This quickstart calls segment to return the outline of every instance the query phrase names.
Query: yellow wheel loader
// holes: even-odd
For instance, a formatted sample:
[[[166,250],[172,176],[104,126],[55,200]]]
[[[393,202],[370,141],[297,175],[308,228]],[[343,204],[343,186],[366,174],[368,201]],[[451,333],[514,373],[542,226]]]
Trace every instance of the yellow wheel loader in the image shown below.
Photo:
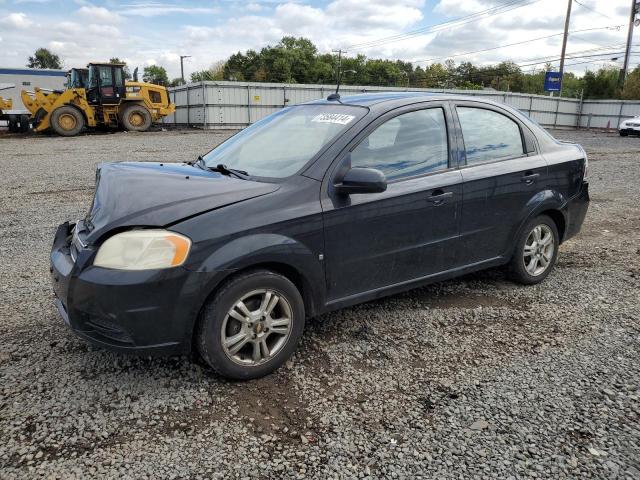
[[[37,88],[32,92],[22,91],[21,95],[24,105],[31,113],[31,121],[35,132],[40,132],[50,129],[62,136],[73,136],[78,134],[85,128],[105,127],[110,128],[123,128],[129,131],[146,131],[153,123],[175,111],[175,105],[170,102],[167,89],[162,86],[135,81],[124,82],[124,64],[92,63],[85,69],[71,69],[67,78],[67,89],[63,91],[47,91]]]
[[[22,111],[13,110],[13,101],[9,98],[4,98],[0,96],[0,120],[5,120],[8,124],[9,133],[26,132],[29,130],[29,115]],[[15,84],[0,88],[0,90],[10,89],[15,87]]]

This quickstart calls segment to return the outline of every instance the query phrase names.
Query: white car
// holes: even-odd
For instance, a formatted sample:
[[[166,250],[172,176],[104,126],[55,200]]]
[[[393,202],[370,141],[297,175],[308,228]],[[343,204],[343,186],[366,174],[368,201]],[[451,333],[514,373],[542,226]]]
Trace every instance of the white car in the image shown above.
[[[619,132],[620,136],[627,136],[631,134],[640,135],[640,114],[630,119],[623,120],[619,126]]]

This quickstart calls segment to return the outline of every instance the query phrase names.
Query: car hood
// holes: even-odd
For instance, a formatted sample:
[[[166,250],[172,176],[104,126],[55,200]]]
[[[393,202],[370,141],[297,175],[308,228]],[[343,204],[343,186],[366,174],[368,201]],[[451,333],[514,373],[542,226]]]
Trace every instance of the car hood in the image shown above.
[[[91,208],[84,221],[87,243],[93,242],[110,230],[123,227],[138,226],[163,227],[189,217],[273,192],[279,188],[279,184],[265,183],[239,179],[184,164],[140,162],[123,162],[121,163],[105,163],[98,166],[96,173],[96,190]]]

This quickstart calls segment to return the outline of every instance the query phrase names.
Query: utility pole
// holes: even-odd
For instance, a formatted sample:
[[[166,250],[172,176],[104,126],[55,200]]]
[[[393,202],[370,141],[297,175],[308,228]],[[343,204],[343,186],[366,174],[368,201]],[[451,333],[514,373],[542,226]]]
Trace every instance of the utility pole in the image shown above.
[[[568,0],[567,11],[565,20],[563,40],[560,63],[559,71],[560,77],[560,87],[559,96],[561,96],[563,83],[564,67],[566,49],[568,37],[568,32],[569,28],[571,11],[572,7],[573,0]]]
[[[626,78],[628,70],[630,58],[630,53],[633,35],[634,26],[636,13],[638,12],[638,0],[631,0],[631,8],[630,15],[626,48],[624,62],[623,67],[620,73],[619,82],[620,87],[622,87]]]
[[[183,86],[186,82],[185,81],[184,74],[183,59],[185,58],[189,58],[192,56],[188,55],[180,55],[181,73],[181,78]]]

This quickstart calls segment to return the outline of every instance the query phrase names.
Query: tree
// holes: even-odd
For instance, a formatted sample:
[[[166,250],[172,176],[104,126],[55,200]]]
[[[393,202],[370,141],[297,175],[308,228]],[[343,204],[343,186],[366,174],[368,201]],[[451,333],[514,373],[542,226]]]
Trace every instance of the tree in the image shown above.
[[[194,72],[191,75],[191,82],[209,81],[213,81],[224,80],[224,76],[226,64],[226,62],[222,61],[218,61],[205,70]]]
[[[584,87],[584,97],[592,99],[606,99],[619,98],[619,91],[618,84],[619,72],[616,67],[602,67],[597,72],[587,71],[583,77]]]
[[[58,55],[45,48],[38,48],[35,52],[33,56],[29,56],[27,66],[28,68],[41,69],[63,69],[63,63]]]
[[[622,92],[622,99],[636,100],[640,99],[640,67],[636,67],[626,78]]]
[[[147,82],[160,85],[165,85],[169,84],[168,75],[165,68],[160,66],[152,65],[144,68],[143,79]]]
[[[132,76],[128,67],[125,61],[120,60],[118,57],[114,57],[109,60],[109,63],[114,64],[124,64],[123,71],[125,80],[129,80],[133,77]]]

